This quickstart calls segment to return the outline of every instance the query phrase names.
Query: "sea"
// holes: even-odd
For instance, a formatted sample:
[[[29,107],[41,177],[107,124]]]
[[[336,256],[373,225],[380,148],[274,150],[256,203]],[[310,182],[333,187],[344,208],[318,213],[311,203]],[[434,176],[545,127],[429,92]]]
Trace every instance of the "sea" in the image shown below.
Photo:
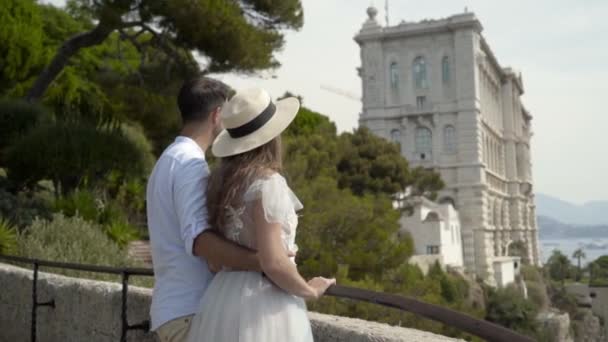
[[[608,238],[571,238],[569,239],[540,239],[539,242],[541,249],[541,259],[544,264],[551,255],[553,251],[557,249],[574,261],[576,260],[572,258],[573,252],[581,247],[586,255],[586,259],[580,259],[583,266],[603,255],[608,255]]]

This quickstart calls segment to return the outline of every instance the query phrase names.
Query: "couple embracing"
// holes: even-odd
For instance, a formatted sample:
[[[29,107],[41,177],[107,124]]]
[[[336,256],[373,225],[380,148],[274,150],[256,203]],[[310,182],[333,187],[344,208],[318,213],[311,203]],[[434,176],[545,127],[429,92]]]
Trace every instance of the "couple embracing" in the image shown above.
[[[159,158],[149,179],[147,189],[147,212],[155,280],[151,309],[151,329],[157,333],[161,341],[281,342],[286,341],[312,341],[313,337],[304,301],[318,299],[336,280],[319,277],[307,281],[299,274],[294,260],[297,249],[295,238],[298,219],[296,212],[303,207],[282,176],[281,134],[295,118],[300,104],[295,97],[274,102],[266,91],[256,88],[238,91],[232,96],[230,88],[221,82],[207,77],[198,77],[184,83],[177,100],[183,123],[182,132]],[[219,159],[217,167],[210,172],[204,155],[208,149]]]

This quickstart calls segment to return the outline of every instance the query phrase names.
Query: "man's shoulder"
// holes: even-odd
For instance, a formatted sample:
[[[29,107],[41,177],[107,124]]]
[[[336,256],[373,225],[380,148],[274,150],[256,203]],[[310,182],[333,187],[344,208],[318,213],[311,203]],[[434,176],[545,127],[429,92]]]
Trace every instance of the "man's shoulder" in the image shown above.
[[[200,149],[199,147],[189,143],[185,142],[176,141],[166,148],[159,159],[164,159],[173,161],[181,165],[186,166],[192,165],[195,166],[207,166],[207,164],[204,153]]]

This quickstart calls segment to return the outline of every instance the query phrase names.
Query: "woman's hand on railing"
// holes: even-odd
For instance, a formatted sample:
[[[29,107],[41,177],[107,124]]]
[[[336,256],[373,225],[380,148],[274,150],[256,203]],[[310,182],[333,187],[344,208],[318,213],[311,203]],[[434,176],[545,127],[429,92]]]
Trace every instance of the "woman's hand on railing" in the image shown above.
[[[308,285],[312,287],[317,295],[313,298],[309,298],[312,299],[317,299],[321,297],[326,291],[329,287],[336,284],[336,279],[334,278],[315,277],[308,281]]]

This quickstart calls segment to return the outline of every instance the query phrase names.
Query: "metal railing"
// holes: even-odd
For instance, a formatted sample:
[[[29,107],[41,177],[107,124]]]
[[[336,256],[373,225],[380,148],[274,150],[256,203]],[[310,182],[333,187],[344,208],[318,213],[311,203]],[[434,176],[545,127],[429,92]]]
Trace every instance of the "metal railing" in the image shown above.
[[[372,303],[405,311],[439,322],[492,342],[533,342],[533,339],[488,321],[478,319],[466,314],[437,305],[427,303],[408,297],[337,285],[328,288],[326,295],[336,297]],[[0,255],[0,260],[22,263],[33,265],[31,331],[31,342],[36,342],[36,323],[37,309],[42,306],[55,307],[55,301],[39,302],[37,296],[37,286],[39,266],[118,275],[122,275],[121,314],[121,342],[126,342],[128,330],[149,330],[149,320],[135,324],[129,324],[127,313],[128,281],[130,276],[154,276],[152,269],[115,267],[58,262],[4,255]]]

